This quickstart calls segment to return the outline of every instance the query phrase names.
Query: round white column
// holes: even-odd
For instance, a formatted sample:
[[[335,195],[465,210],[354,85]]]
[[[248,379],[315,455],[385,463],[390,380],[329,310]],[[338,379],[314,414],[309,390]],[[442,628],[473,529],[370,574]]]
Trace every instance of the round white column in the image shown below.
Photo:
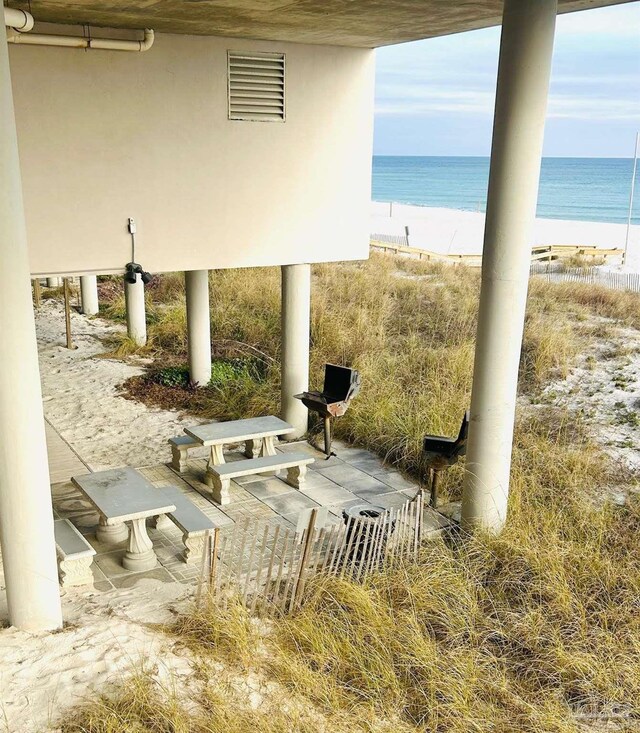
[[[81,309],[83,314],[90,315],[96,315],[99,311],[97,281],[97,276],[93,275],[80,276],[81,300]]]
[[[129,283],[125,281],[125,293],[126,313],[127,329],[128,335],[138,346],[143,346],[147,343],[146,322],[145,299],[144,285],[139,274],[136,274],[136,280],[135,284]]]
[[[185,284],[188,338],[188,356],[190,380],[200,386],[206,386],[211,378],[211,342],[208,270],[203,270],[185,272]]]
[[[495,531],[500,530],[506,520],[519,364],[522,343],[531,254],[531,235],[535,216],[557,7],[557,0],[505,0],[504,7],[483,253],[482,278],[462,513],[462,524],[468,528],[479,526]]]
[[[0,537],[10,624],[30,632],[61,628],[62,622],[48,465],[35,328],[32,304],[23,201],[6,37],[2,32],[0,40],[0,332],[0,436]]]
[[[47,287],[55,288],[60,287],[61,287],[62,283],[62,279],[59,277],[47,277],[46,279],[46,283]]]
[[[294,398],[296,394],[308,390],[309,380],[310,307],[311,285],[311,267],[307,264],[282,266],[282,290],[281,335],[282,342],[281,355],[281,415],[284,420],[294,426],[295,432],[287,436],[289,440],[301,437],[308,431],[308,411],[301,401]]]

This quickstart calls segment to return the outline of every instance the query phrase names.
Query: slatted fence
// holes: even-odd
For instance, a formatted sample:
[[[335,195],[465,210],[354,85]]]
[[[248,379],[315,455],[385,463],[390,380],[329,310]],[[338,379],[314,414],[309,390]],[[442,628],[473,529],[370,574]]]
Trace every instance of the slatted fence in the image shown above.
[[[424,501],[421,493],[396,510],[390,509],[375,517],[352,518],[326,527],[318,527],[318,509],[311,510],[308,524],[302,533],[281,526],[257,521],[246,521],[235,525],[231,531],[214,530],[203,557],[202,577],[198,595],[200,600],[205,591],[215,603],[226,604],[231,597],[240,597],[249,611],[269,615],[286,614],[299,607],[303,597],[306,583],[317,573],[328,573],[360,582],[387,562],[415,555],[422,541]]]
[[[603,271],[596,267],[584,267],[574,268],[555,263],[539,263],[532,263],[530,271],[531,275],[544,278],[548,282],[568,282],[598,285],[612,289],[633,292],[640,292],[640,273],[631,273]]]

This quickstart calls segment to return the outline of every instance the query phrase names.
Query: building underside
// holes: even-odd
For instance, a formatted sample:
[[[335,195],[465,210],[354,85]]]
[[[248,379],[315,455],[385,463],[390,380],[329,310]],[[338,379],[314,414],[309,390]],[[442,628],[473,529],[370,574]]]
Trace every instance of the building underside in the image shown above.
[[[30,11],[38,21],[134,29],[150,27],[159,32],[200,35],[210,35],[263,40],[370,48],[463,32],[501,24],[503,2],[499,0],[476,0],[472,2],[453,2],[446,0],[300,0],[201,0],[197,3],[180,0],[154,0],[136,3],[119,0],[112,2],[101,0],[31,0],[27,2],[11,0],[8,6]],[[616,4],[621,0],[558,0],[558,13],[564,13]]]

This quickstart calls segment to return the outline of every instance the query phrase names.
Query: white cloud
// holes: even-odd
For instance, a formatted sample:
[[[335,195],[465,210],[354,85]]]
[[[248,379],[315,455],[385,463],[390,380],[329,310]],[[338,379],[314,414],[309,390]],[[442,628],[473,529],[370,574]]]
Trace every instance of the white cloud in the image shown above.
[[[377,99],[375,111],[378,115],[410,115],[449,112],[458,113],[463,112],[481,114],[492,114],[494,105],[494,93],[489,91],[469,90],[461,90],[454,87],[446,88],[429,87],[425,85],[394,87],[389,90],[390,94]]]
[[[638,38],[640,34],[640,2],[630,2],[625,4],[585,11],[580,11],[558,15],[556,27],[558,36],[571,35],[605,35],[623,37],[633,37]]]
[[[547,118],[559,118],[594,121],[615,120],[640,120],[640,102],[630,99],[626,99],[587,97],[580,97],[556,94],[550,96],[547,114]]]
[[[557,123],[551,125],[547,143],[557,156],[564,150],[599,155],[620,154],[620,139],[640,128],[640,1],[600,9],[564,14],[558,18],[548,111],[548,117]],[[415,142],[426,125],[431,131],[430,140],[447,140],[451,128],[468,130],[466,150],[485,152],[493,113],[500,28],[494,28],[380,49],[377,53],[376,115],[381,119],[376,145],[379,150],[399,148],[395,136]],[[418,143],[406,143],[407,148]]]

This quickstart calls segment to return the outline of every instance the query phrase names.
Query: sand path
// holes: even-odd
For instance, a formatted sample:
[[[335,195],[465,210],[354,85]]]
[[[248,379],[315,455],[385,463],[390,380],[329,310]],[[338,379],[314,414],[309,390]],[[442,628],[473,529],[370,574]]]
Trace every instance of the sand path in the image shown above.
[[[123,326],[98,318],[88,318],[72,311],[73,343],[79,348],[69,351],[65,346],[64,313],[62,303],[46,299],[36,315],[45,416],[52,425],[94,471],[125,465],[142,466],[162,463],[170,459],[169,438],[182,433],[186,425],[202,422],[173,411],[151,408],[122,396],[120,386],[129,377],[143,373],[143,368],[112,359],[94,358],[107,350],[102,339],[124,330]]]
[[[160,678],[169,677],[174,685],[190,673],[189,655],[150,623],[167,623],[174,617],[172,609],[187,608],[193,589],[182,584],[143,580],[134,587],[107,594],[71,588],[62,592],[65,629],[57,634],[31,634],[11,628],[0,631],[0,731],[10,733],[39,733],[54,730],[66,711],[108,689],[110,683],[119,683],[132,670],[152,661]],[[36,315],[45,417],[93,470],[125,465],[149,465],[168,461],[170,454],[166,439],[182,432],[183,425],[195,422],[175,412],[153,409],[122,397],[118,386],[130,376],[142,373],[142,369],[116,360],[95,358],[106,350],[101,340],[123,328],[101,319],[72,314],[73,339],[78,348],[72,351],[65,348],[63,304],[45,300]]]

